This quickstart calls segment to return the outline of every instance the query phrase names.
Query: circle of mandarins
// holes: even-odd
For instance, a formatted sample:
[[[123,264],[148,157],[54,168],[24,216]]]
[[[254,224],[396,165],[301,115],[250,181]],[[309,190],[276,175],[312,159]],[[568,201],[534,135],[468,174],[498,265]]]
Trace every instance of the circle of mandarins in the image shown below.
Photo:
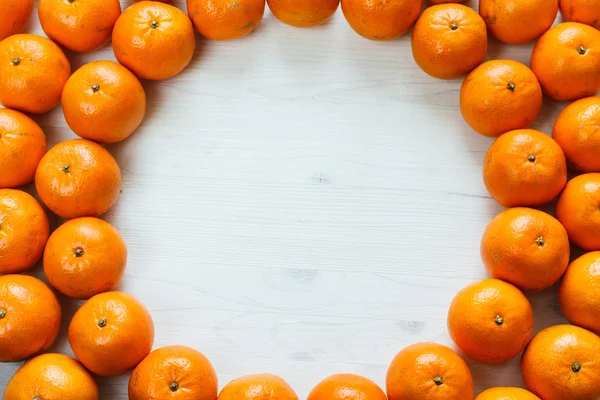
[[[444,384],[443,376],[436,376],[432,379],[436,386],[440,386]],[[493,321],[499,326],[504,325],[504,318],[498,314]],[[173,381],[169,386],[170,390],[174,392],[179,389],[179,385]],[[581,369],[581,365],[575,362],[572,367],[573,371],[577,374]],[[539,237],[535,242],[540,246],[544,246],[544,237]],[[510,91],[514,92],[516,87],[514,83],[510,82],[507,87]],[[92,89],[95,93],[100,89],[98,84],[92,84]],[[459,28],[456,23],[452,23],[449,28],[454,31]],[[535,162],[537,158],[533,155],[529,155],[528,162]],[[586,53],[586,49],[580,46],[578,52],[582,55]],[[150,25],[153,29],[157,28],[158,24],[156,21],[152,21]],[[79,247],[76,251],[76,256],[80,258],[82,251]],[[106,324],[106,320],[102,320],[97,324],[102,327]],[[4,317],[5,310],[0,310],[0,320]],[[21,61],[17,59],[13,60],[13,65],[18,65]],[[71,3],[73,0],[69,0]]]

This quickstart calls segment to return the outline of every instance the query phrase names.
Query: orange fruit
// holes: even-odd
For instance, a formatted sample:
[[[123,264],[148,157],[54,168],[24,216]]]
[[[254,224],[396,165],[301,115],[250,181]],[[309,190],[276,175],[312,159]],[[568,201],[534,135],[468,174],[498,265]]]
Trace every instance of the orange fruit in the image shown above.
[[[94,380],[87,370],[79,363],[70,357],[60,354],[43,354],[31,360],[22,366],[9,381],[5,389],[4,400],[30,400],[34,399],[55,400],[99,400],[99,390]]]
[[[523,290],[530,291],[538,291],[550,287],[559,280],[568,266],[570,251],[569,242],[566,230],[554,217],[539,210],[518,207],[506,210],[496,216],[488,225],[483,235],[480,249],[483,262],[488,272],[494,277],[511,283]]]
[[[495,140],[486,153],[483,164],[483,178],[486,188],[498,203],[505,207],[526,206],[539,206],[551,202],[563,189],[567,181],[567,168],[565,155],[560,147],[553,139],[539,131],[528,129],[509,131]]]
[[[505,43],[514,44],[521,44],[528,43],[539,37],[551,27],[557,17],[558,11],[558,0],[479,0],[479,12],[486,24],[490,33],[499,40]]]
[[[566,186],[557,203],[555,213],[557,218],[565,228],[572,243],[587,251],[600,250],[600,173],[590,173],[581,175],[572,179]]]
[[[22,272],[34,266],[41,257],[49,235],[49,222],[46,214],[38,202],[32,196],[25,192],[12,189],[0,189],[0,274],[17,273]]]
[[[56,214],[64,218],[75,218],[85,216],[100,216],[110,209],[118,199],[121,187],[121,174],[120,169],[116,161],[108,151],[96,143],[86,140],[79,139],[66,141],[58,144],[47,152],[38,165],[35,178],[36,188],[40,197],[47,207]]]
[[[389,400],[420,400],[424,399],[435,400],[461,400],[472,399],[474,392],[473,378],[467,364],[451,348],[435,343],[418,343],[405,348],[396,355],[389,368],[386,380],[387,392]]]
[[[589,97],[576,101],[564,108],[558,117],[554,125],[552,136],[562,149],[570,166],[580,172],[600,172],[600,160],[597,155],[597,151],[600,147],[600,107],[600,97]]]
[[[460,107],[463,118],[474,130],[483,135],[495,137],[512,130],[526,128],[533,122],[539,113],[542,103],[542,91],[535,75],[526,65],[510,60],[494,60],[483,63],[472,71],[463,82],[460,93]]]
[[[260,374],[258,375],[250,375],[238,378],[227,384],[222,390],[218,397],[218,400],[261,400],[265,399],[282,400],[298,400],[298,397],[288,383],[278,376],[267,374]]]
[[[532,335],[534,318],[532,308],[528,300],[519,289],[509,283],[496,279],[486,279],[470,285],[458,292],[451,304],[448,315],[448,330],[453,341],[465,354],[474,360],[485,363],[500,363],[515,357],[524,349]]]
[[[107,222],[93,217],[83,217],[68,221],[53,232],[46,245],[43,260],[45,274],[52,286],[66,296],[79,299],[86,299],[103,292],[114,290],[123,276],[127,260],[127,248],[119,232]]]
[[[114,53],[118,61],[142,79],[159,80],[170,78],[178,74],[188,65],[192,58],[195,50],[195,36],[192,24],[188,16],[179,9],[171,5],[153,1],[144,1],[134,4],[125,10],[116,22],[112,35],[112,42]]]
[[[110,40],[113,27],[121,12],[119,0],[40,0],[38,7],[38,14],[42,28],[48,37],[63,47],[76,52],[89,52],[97,49],[107,44]]]
[[[372,381],[362,376],[351,374],[336,374],[325,379],[315,386],[308,396],[307,400],[387,400],[386,395],[379,386]]]
[[[33,10],[34,0],[4,0],[0,2],[0,41],[12,35],[19,33],[23,28],[30,16]]]
[[[565,21],[573,22],[577,22],[593,26],[597,29],[600,29],[600,0],[560,0],[559,4],[561,13]]]
[[[134,370],[129,380],[129,400],[180,399],[216,400],[218,392],[218,382],[216,373],[210,362],[202,353],[185,346],[166,346],[151,352]]]
[[[563,101],[570,101],[594,95],[600,90],[600,31],[586,25],[570,22],[556,25],[541,36],[534,48],[531,59],[531,68],[537,77],[545,94],[554,100]]]
[[[487,36],[485,22],[472,8],[459,4],[441,4],[427,8],[416,22],[412,32],[412,51],[415,61],[423,71],[434,77],[442,79],[453,79],[469,73],[483,61],[487,52]]]
[[[574,260],[569,266],[561,282],[559,290],[559,303],[565,317],[572,323],[592,331],[600,335],[600,251],[588,253]]]
[[[0,110],[0,171],[11,171],[0,175],[0,188],[12,188],[24,185],[33,181],[37,166],[46,151],[46,141],[44,133],[38,124],[25,115],[17,111],[4,108]]]
[[[187,0],[187,5],[188,13],[194,25],[200,34],[209,39],[216,40],[228,40],[238,38],[245,36],[254,30],[260,23],[263,17],[265,9],[265,0]]]
[[[62,106],[66,122],[75,133],[83,138],[102,143],[115,143],[123,140],[133,133],[139,126],[144,118],[146,107],[146,96],[143,87],[135,75],[126,68],[111,61],[95,61],[80,67],[69,79],[65,85],[62,95]]]
[[[525,351],[521,360],[521,373],[526,386],[532,392],[545,400],[590,400],[600,398],[600,353],[600,337],[584,329],[569,325],[558,325],[546,329],[537,334],[532,340]]]
[[[413,26],[421,11],[422,4],[422,0],[398,0],[380,1],[376,2],[369,0],[341,0],[341,7],[346,20],[355,32],[364,37],[371,40],[393,40],[403,35]]]
[[[268,0],[268,4],[271,11],[277,19],[286,24],[297,27],[310,27],[322,24],[331,18],[338,8],[340,0]]]
[[[469,0],[429,0],[429,1],[432,5],[450,3],[464,3],[468,1]]]
[[[0,277],[0,362],[11,362],[20,361],[45,351],[53,344],[59,332],[61,320],[61,307],[56,297],[46,284],[34,277],[23,275],[5,275]]]
[[[509,387],[498,387],[486,390],[478,395],[474,400],[542,400],[535,395],[525,389]]]
[[[70,64],[61,49],[51,41],[40,36],[29,34],[16,34],[0,42],[0,101],[5,107],[19,110],[27,113],[38,114],[44,113],[52,109],[59,104],[63,87],[71,72]]]
[[[129,294],[118,292],[106,292],[95,296],[85,302],[72,318],[68,332],[68,337],[72,350],[81,363],[90,371],[101,376],[113,376],[120,375],[134,368],[150,353],[154,340],[154,325],[150,313],[139,301]]]

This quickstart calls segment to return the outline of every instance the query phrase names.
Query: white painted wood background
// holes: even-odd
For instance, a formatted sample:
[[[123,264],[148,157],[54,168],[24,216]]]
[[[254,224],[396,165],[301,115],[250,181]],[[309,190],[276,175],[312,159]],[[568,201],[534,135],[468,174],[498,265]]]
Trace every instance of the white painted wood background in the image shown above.
[[[339,9],[332,21],[318,28],[296,29],[278,22],[267,9],[263,22],[248,38],[227,42],[211,42],[197,37],[197,52],[189,68],[175,78],[161,82],[143,82],[149,100],[146,119],[140,129],[123,143],[109,147],[123,169],[124,187],[118,204],[106,217],[123,235],[130,251],[127,270],[120,289],[135,295],[151,310],[156,326],[155,347],[172,344],[190,345],[208,355],[217,371],[222,385],[241,375],[266,372],[281,375],[304,397],[317,382],[333,373],[350,372],[367,376],[383,386],[388,365],[400,348],[418,341],[436,341],[452,346],[445,327],[449,302],[461,287],[487,276],[479,256],[479,240],[489,220],[502,209],[487,194],[481,178],[482,159],[492,140],[475,134],[463,121],[459,109],[460,80],[446,82],[427,77],[412,60],[409,35],[391,42],[371,42],[352,32]],[[522,385],[517,359],[496,367],[469,362],[478,391],[497,385]],[[529,296],[536,312],[536,330],[563,322],[554,289]],[[37,119],[52,144],[73,137],[59,108]],[[488,58],[512,58],[528,64],[532,46],[502,46],[492,40]],[[102,399],[127,399],[127,376],[98,380]],[[67,324],[79,304],[63,298],[64,320],[61,336],[52,350],[72,354],[66,338]],[[550,133],[554,118],[564,105],[545,100],[544,109],[533,127]],[[91,60],[114,58],[110,45],[103,50],[87,55],[68,54],[74,69]],[[20,364],[0,364],[0,386],[2,390]],[[28,32],[42,33],[35,11]],[[173,2],[185,11],[183,0]],[[41,266],[33,272],[41,277]]]

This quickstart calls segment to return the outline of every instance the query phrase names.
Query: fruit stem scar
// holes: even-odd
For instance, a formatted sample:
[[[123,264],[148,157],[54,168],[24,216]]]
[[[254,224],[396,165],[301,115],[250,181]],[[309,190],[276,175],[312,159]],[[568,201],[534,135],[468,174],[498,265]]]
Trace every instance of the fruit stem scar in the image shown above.
[[[442,376],[437,376],[434,378],[434,382],[435,382],[437,386],[441,386],[444,383],[443,380]]]
[[[534,155],[530,155],[529,154],[528,161],[533,162],[535,162],[536,161],[536,157]]]
[[[157,21],[155,20],[154,20],[150,22],[150,26],[152,29],[156,29],[158,26],[159,25]]]
[[[64,165],[62,168],[62,171],[66,173],[70,172],[70,165],[66,164],[68,165]]]
[[[450,29],[454,31],[458,29],[458,27],[457,23],[453,23],[450,25]]]
[[[174,382],[173,382],[169,384],[169,387],[172,392],[178,391],[179,387],[178,383]]]
[[[104,318],[100,319],[97,323],[97,325],[101,328],[106,326],[107,324],[107,320]]]
[[[516,87],[516,86],[513,82],[509,82],[507,86],[508,89],[512,91],[514,91]]]
[[[95,83],[92,86],[92,88],[93,92],[97,92],[100,88],[99,84]]]
[[[83,249],[78,247],[75,251],[75,256],[78,257],[78,258],[83,256],[84,252],[84,250]]]
[[[586,49],[585,47],[581,46],[579,46],[578,51],[579,54],[584,55],[585,55],[587,50]]]
[[[20,65],[21,61],[21,59],[17,57],[13,59],[12,62],[13,65],[16,66]]]
[[[536,243],[541,247],[545,245],[545,241],[543,237],[541,236],[536,239]]]
[[[574,362],[571,369],[572,369],[572,371],[576,373],[580,372],[581,368],[581,364],[580,364],[576,362]]]
[[[494,320],[497,325],[499,326],[503,325],[504,320],[501,316],[497,315],[499,316],[496,316]]]
[[[36,396],[37,397],[35,397],[31,400],[42,400],[40,398]]]
[[[4,309],[0,309],[0,319],[3,319],[6,315],[6,311]]]

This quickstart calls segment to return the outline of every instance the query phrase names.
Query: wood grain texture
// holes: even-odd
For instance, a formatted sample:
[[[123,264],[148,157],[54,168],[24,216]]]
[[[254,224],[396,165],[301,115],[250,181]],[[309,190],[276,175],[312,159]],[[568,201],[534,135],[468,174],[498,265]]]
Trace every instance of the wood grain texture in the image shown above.
[[[156,347],[171,344],[190,345],[205,353],[215,365],[222,385],[239,375],[268,372],[280,375],[304,398],[316,383],[331,373],[349,372],[365,375],[383,386],[388,364],[399,349],[417,341],[437,341],[451,346],[446,329],[446,313],[451,300],[459,288],[487,276],[479,258],[479,240],[489,220],[502,209],[487,194],[481,178],[482,160],[491,140],[477,135],[463,121],[458,108],[460,80],[444,82],[427,77],[412,60],[409,35],[393,42],[371,42],[356,35],[346,23],[340,10],[329,24],[311,29],[298,29],[281,24],[267,11],[261,27],[244,39],[228,42],[209,42],[198,37],[198,49],[190,67],[175,78],[162,82],[144,82],[148,97],[148,114],[140,130],[122,144],[108,146],[121,165],[125,185],[118,205],[106,217],[123,235],[129,247],[128,268],[120,288],[138,297],[151,311],[156,324]],[[470,362],[478,391],[497,385],[522,386],[517,359],[496,367]],[[536,330],[563,322],[554,288],[530,297],[536,312]],[[72,137],[59,108],[37,119],[46,131],[50,145]],[[502,46],[492,41],[489,58],[511,58],[527,63],[533,46]],[[99,380],[103,399],[127,399],[127,377]],[[545,100],[544,108],[534,127],[550,133],[554,118],[564,105]],[[63,332],[53,350],[72,354],[65,335],[69,319],[80,303],[61,299],[66,311]],[[115,59],[109,45],[101,51],[85,55],[68,54],[74,68],[94,59]],[[20,364],[0,364],[0,387],[4,387]],[[36,17],[27,31],[41,33]],[[185,10],[183,0],[173,2]],[[33,273],[43,275],[39,266]]]

